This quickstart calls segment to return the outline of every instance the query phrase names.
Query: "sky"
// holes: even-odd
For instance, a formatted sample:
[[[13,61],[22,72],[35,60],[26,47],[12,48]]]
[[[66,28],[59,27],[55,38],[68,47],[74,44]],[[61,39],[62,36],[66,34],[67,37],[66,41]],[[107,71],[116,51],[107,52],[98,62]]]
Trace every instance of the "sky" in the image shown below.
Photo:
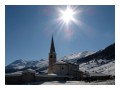
[[[6,5],[5,8],[5,51],[6,65],[7,65],[12,62],[19,59],[28,60],[37,60],[44,59],[48,60],[48,56],[50,49],[52,35],[53,35],[55,47],[57,55],[57,58],[63,57],[67,55],[69,55],[73,53],[77,53],[85,51],[91,51],[89,52],[97,51],[104,48],[109,45],[115,42],[115,6],[113,5],[81,5],[77,6],[57,5]],[[70,23],[66,23],[65,20],[61,19],[62,15],[61,12],[65,12],[68,6],[69,7],[70,7],[74,13],[73,17],[74,18],[68,22]]]

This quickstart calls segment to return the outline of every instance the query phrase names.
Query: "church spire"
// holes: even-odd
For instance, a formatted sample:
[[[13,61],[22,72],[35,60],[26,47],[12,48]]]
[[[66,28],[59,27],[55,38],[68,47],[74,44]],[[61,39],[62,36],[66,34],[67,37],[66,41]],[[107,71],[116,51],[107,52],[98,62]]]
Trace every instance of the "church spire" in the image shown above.
[[[52,34],[51,46],[49,56],[49,64],[48,73],[54,73],[53,68],[54,63],[55,65],[56,59],[56,54],[54,44],[53,36]]]
[[[51,44],[50,53],[56,52],[55,51],[54,42],[53,38],[53,34],[52,36]]]

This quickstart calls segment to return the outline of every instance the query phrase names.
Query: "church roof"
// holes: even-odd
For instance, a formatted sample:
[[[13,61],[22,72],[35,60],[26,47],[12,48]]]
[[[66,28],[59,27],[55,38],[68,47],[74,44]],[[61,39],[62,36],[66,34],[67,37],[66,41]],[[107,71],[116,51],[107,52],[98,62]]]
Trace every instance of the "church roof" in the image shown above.
[[[67,64],[67,63],[62,61],[58,61],[54,64]]]
[[[53,38],[53,34],[52,36],[51,44],[50,53],[56,52],[55,51],[54,42]]]
[[[66,62],[61,60],[59,61],[58,61],[54,64],[67,64],[78,65],[76,63],[68,62]]]

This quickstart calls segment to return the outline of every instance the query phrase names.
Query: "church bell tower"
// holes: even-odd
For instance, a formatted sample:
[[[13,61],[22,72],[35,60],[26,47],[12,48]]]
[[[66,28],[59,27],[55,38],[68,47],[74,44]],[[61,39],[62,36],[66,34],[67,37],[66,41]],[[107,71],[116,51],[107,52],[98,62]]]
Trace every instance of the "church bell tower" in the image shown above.
[[[51,46],[49,56],[49,61],[48,74],[53,73],[53,65],[55,64],[56,60],[56,54],[54,44],[53,36],[52,34]]]

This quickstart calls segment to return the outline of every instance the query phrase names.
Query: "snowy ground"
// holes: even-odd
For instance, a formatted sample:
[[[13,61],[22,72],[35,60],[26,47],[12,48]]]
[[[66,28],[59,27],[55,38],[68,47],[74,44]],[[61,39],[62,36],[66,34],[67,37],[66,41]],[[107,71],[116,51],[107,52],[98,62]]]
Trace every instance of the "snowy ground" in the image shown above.
[[[92,72],[96,73],[95,72],[97,73],[101,73],[109,75],[115,75],[115,61],[114,60],[112,61],[107,63],[105,61],[107,60],[99,60],[98,64],[99,63],[98,65],[93,59],[92,61],[91,61],[88,63],[83,63],[79,65],[79,69],[82,71],[86,71],[92,73]],[[101,62],[105,62],[106,64],[100,64]]]
[[[27,84],[29,85],[115,85],[115,80],[107,80],[105,81],[97,81],[91,82],[77,81],[56,81],[42,82],[37,82]]]

